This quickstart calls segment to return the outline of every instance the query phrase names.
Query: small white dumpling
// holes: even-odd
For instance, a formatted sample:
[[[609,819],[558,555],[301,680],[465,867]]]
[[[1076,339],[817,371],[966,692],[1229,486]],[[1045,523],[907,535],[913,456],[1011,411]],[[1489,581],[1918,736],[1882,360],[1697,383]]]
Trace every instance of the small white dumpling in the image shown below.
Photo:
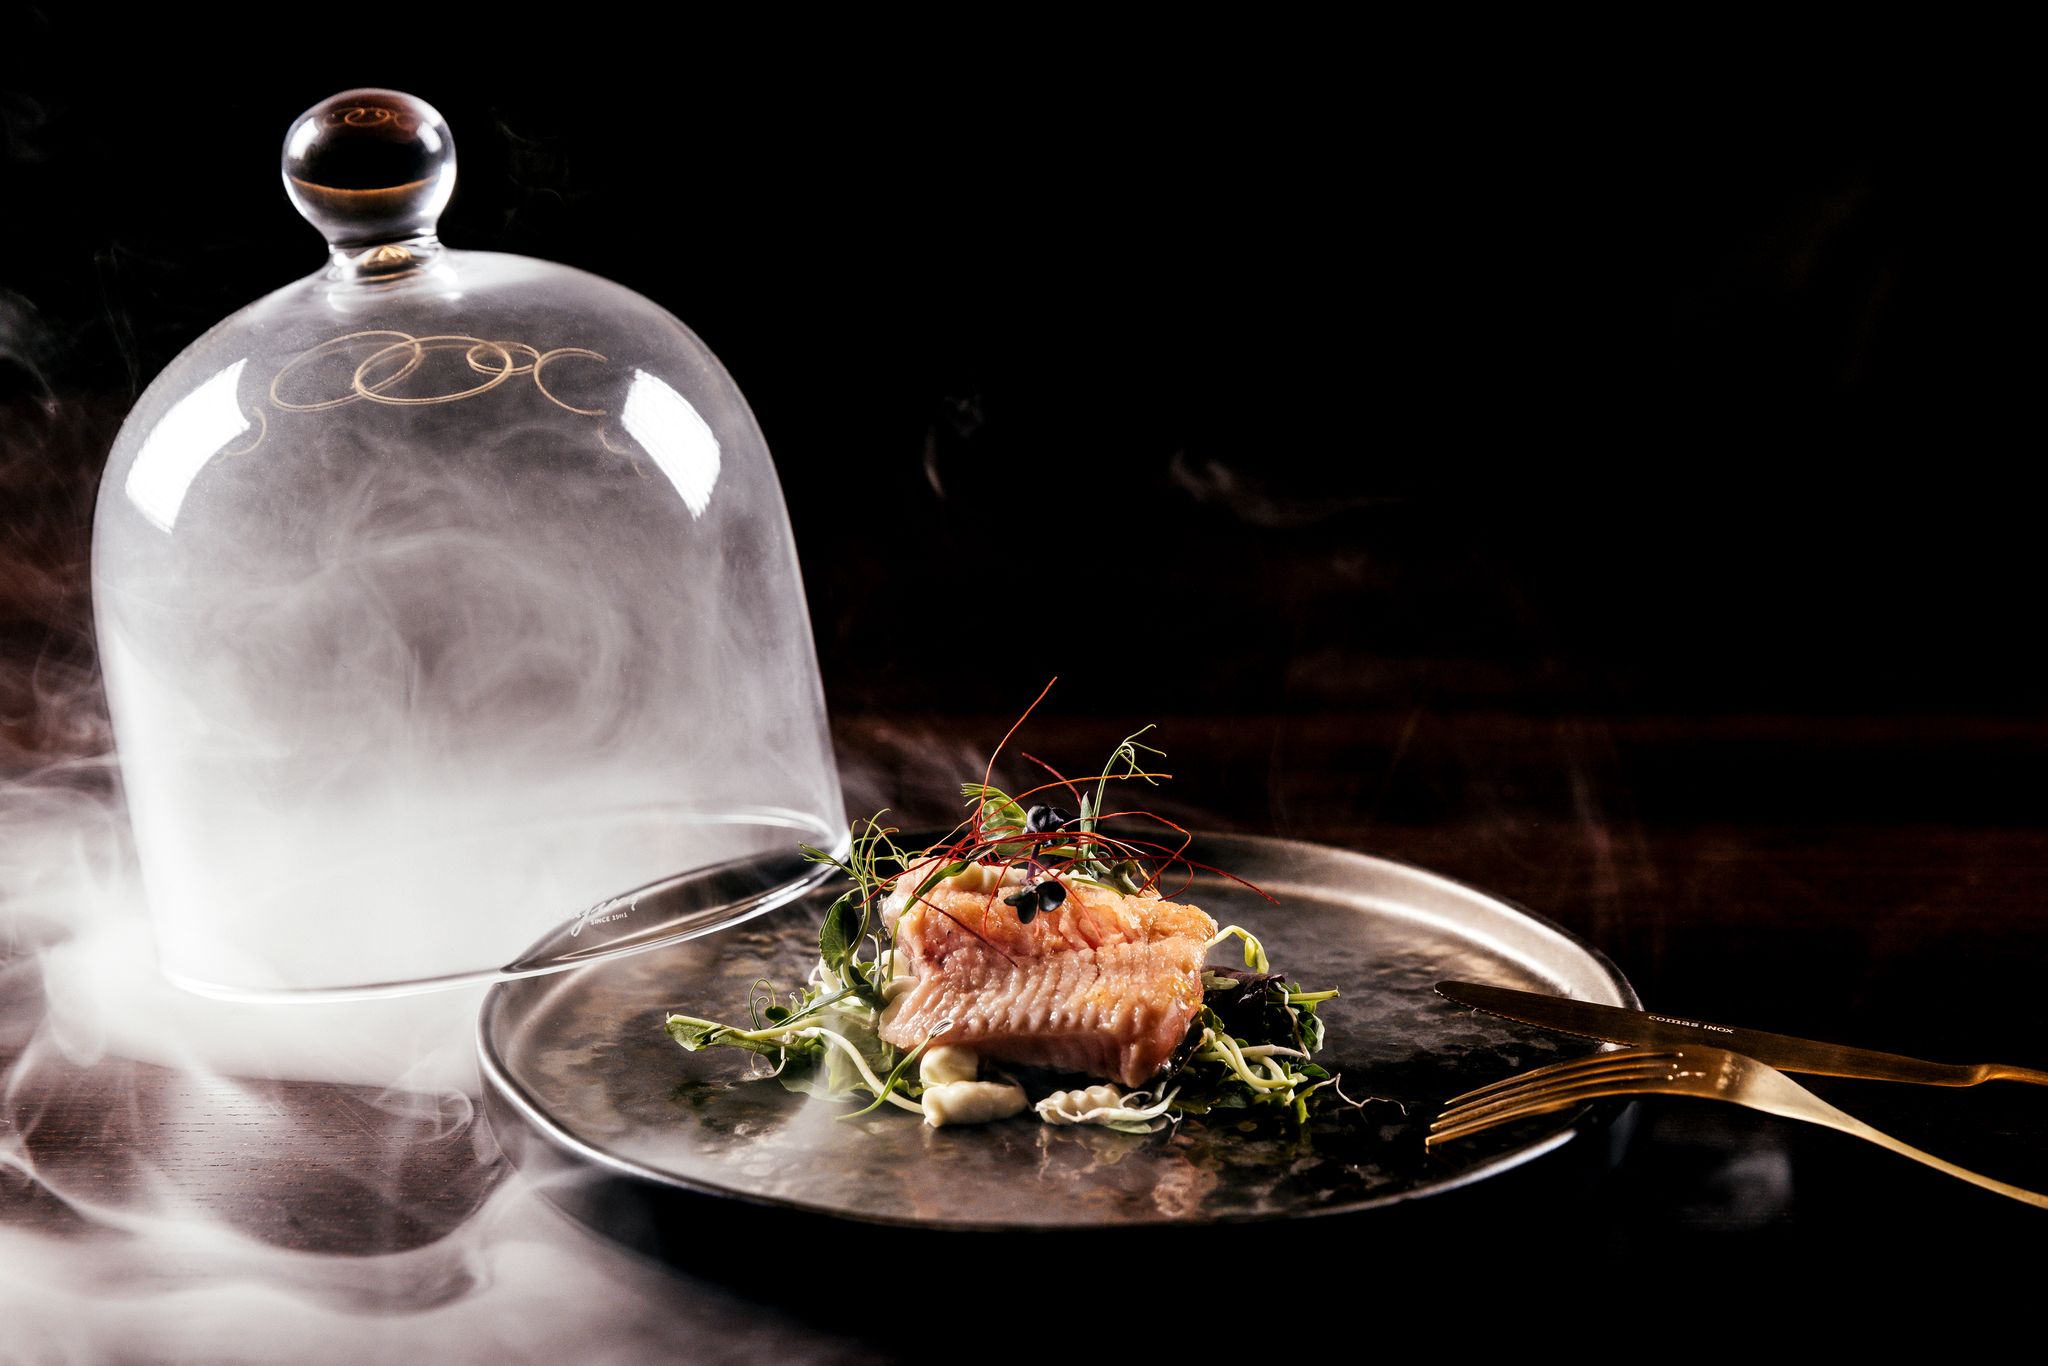
[[[926,1123],[933,1127],[985,1123],[1017,1115],[1027,1107],[1027,1098],[1022,1088],[1012,1083],[960,1081],[925,1087],[921,1097]]]
[[[979,1073],[979,1056],[973,1049],[962,1046],[936,1045],[928,1048],[921,1057],[919,1069],[920,1080],[927,1086],[976,1081]]]

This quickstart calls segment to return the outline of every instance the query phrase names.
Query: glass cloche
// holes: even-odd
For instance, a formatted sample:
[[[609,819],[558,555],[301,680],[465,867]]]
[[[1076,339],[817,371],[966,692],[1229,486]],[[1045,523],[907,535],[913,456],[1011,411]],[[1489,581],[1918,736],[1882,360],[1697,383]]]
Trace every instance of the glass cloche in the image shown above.
[[[143,394],[115,443],[97,500],[93,569],[98,635],[127,799],[164,971],[194,990],[251,997],[386,993],[553,969],[706,931],[794,898],[827,871],[797,855],[799,842],[840,850],[847,835],[797,561],[777,474],[745,400],[715,356],[668,312],[626,288],[558,264],[441,247],[435,223],[454,186],[455,152],[442,118],[424,102],[392,91],[358,89],[315,106],[291,126],[283,154],[286,192],[332,247],[328,268],[246,307],[183,351]],[[567,922],[570,951],[522,961],[521,952]]]

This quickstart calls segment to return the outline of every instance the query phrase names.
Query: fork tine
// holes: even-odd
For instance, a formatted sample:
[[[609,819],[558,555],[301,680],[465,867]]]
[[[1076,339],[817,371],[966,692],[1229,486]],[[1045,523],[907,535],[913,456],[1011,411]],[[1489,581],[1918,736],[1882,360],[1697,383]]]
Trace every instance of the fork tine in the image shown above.
[[[1549,1077],[1529,1084],[1491,1092],[1475,1101],[1449,1103],[1440,1111],[1437,1124],[1454,1123],[1525,1105],[1552,1093],[1593,1085],[1633,1084],[1658,1079],[1670,1074],[1671,1064],[1667,1058],[1641,1058]]]
[[[1621,1068],[1630,1068],[1652,1061],[1665,1065],[1676,1055],[1667,1050],[1627,1049],[1588,1055],[1509,1076],[1453,1097],[1443,1104],[1446,1110],[1481,1102],[1534,1085],[1541,1085]]]
[[[1494,1127],[1521,1119],[1572,1107],[1598,1098],[1664,1091],[1664,1075],[1661,1071],[1640,1076],[1611,1077],[1560,1086],[1509,1104],[1483,1107],[1482,1112],[1443,1117],[1433,1124],[1425,1140],[1425,1148],[1467,1137]]]
[[[1470,1126],[1485,1126],[1504,1121],[1508,1117],[1574,1103],[1580,1098],[1596,1090],[1610,1095],[1618,1089],[1648,1089],[1663,1083],[1669,1074],[1666,1069],[1645,1069],[1639,1071],[1608,1074],[1530,1090],[1505,1099],[1443,1112],[1431,1125],[1431,1132],[1444,1132]]]
[[[1667,1077],[1675,1054],[1668,1051],[1630,1050],[1586,1057],[1521,1074],[1459,1096],[1446,1103],[1431,1127],[1432,1134],[1453,1138],[1524,1115],[1541,1113],[1573,1104],[1596,1088],[1609,1088],[1601,1093],[1613,1094],[1616,1087],[1638,1089]]]

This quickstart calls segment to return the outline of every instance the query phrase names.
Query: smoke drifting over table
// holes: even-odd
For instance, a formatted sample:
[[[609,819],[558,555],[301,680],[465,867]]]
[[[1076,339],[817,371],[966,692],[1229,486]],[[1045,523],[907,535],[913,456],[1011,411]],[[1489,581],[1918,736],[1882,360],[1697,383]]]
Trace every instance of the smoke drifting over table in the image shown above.
[[[745,1301],[651,1265],[570,1223],[499,1157],[475,1105],[474,1018],[480,987],[390,998],[293,1005],[225,1003],[184,992],[161,978],[107,761],[79,758],[0,792],[0,1041],[9,1057],[0,1090],[0,1357],[33,1362],[302,1360],[344,1362],[385,1354],[436,1359],[643,1361],[697,1332],[734,1350],[787,1359],[859,1359]]]

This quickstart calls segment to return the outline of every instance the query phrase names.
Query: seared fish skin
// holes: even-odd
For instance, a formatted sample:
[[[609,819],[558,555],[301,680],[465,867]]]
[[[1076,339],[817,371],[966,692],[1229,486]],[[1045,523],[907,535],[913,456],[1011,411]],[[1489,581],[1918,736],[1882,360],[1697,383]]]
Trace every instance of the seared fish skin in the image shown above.
[[[1216,923],[1202,910],[1148,893],[1130,896],[1077,881],[1067,882],[1065,902],[1023,924],[1003,898],[1023,884],[1022,872],[983,865],[938,885],[916,904],[904,904],[932,866],[928,862],[905,871],[883,909],[900,959],[916,982],[884,1010],[880,1037],[900,1049],[915,1048],[943,1019],[954,1021],[944,1040],[995,1059],[1085,1073],[1139,1088],[1159,1071],[1181,1042],[1203,1001],[1202,961]]]

